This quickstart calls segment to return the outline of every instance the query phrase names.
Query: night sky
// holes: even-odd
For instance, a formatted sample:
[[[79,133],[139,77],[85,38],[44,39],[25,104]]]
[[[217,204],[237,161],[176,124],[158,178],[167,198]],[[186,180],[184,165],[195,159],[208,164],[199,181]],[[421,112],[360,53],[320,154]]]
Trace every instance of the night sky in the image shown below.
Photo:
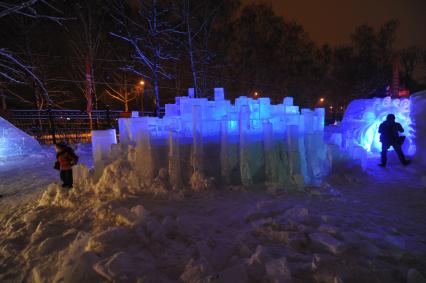
[[[426,47],[426,0],[267,0],[265,1],[272,4],[276,13],[281,15],[288,20],[294,20],[303,25],[305,29],[313,40],[320,44],[325,43],[329,43],[333,45],[348,43],[350,40],[350,35],[355,29],[358,26],[366,23],[374,27],[378,27],[389,19],[398,19],[400,23],[396,45],[399,48],[415,45]],[[241,0],[245,3],[251,3],[253,0]]]

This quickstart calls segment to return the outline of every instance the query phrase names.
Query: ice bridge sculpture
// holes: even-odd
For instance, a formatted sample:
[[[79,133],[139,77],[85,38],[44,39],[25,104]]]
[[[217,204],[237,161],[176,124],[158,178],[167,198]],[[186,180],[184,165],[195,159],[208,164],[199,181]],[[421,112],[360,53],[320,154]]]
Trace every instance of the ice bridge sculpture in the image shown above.
[[[219,183],[251,185],[256,183],[285,184],[301,187],[306,184],[314,184],[320,182],[328,173],[330,167],[327,157],[327,145],[323,142],[325,112],[323,108],[299,110],[298,106],[293,105],[293,98],[287,96],[281,104],[271,105],[269,98],[254,99],[242,96],[236,99],[234,104],[224,98],[224,89],[215,88],[213,101],[203,98],[177,97],[175,104],[165,104],[165,115],[161,118],[153,117],[119,118],[119,134],[120,144],[112,147],[112,154],[119,147],[128,148],[128,156],[134,151],[135,167],[142,179],[153,179],[160,170],[167,170],[170,181],[175,185],[189,183],[194,174],[214,178]],[[97,143],[96,139],[103,139],[102,143],[115,144],[114,138],[110,138],[110,142],[104,137],[94,136],[93,144]],[[103,157],[102,153],[95,156],[95,165]],[[111,135],[105,131],[105,136]]]
[[[33,138],[10,123],[1,117],[0,118],[0,159],[5,158],[27,154],[39,151],[41,147],[37,141]]]
[[[404,151],[412,156],[416,151],[416,146],[414,140],[415,131],[410,114],[410,99],[391,99],[390,96],[385,98],[359,99],[351,102],[347,108],[341,126],[343,148],[349,149],[355,146],[361,146],[365,151],[370,152],[377,153],[381,151],[380,135],[378,132],[379,125],[385,120],[388,114],[394,114],[396,117],[396,121],[400,123],[406,131],[402,134],[406,136],[406,140],[403,146]]]

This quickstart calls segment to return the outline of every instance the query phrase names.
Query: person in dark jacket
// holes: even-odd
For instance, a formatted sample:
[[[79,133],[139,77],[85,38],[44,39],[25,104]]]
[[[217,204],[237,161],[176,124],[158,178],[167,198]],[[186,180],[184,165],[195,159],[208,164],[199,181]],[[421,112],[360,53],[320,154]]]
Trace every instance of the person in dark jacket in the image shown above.
[[[60,178],[63,183],[61,187],[68,188],[72,188],[73,184],[72,166],[76,165],[78,161],[78,157],[75,153],[72,148],[68,146],[64,143],[55,144],[56,157],[55,168],[60,171]]]
[[[399,133],[403,133],[404,130],[400,123],[395,122],[395,114],[388,114],[386,120],[379,126],[380,140],[382,144],[381,159],[381,164],[378,165],[386,168],[387,158],[387,152],[391,145],[397,154],[400,161],[404,166],[410,164],[410,161],[406,159],[401,147],[404,141],[405,137],[403,136],[399,136]]]

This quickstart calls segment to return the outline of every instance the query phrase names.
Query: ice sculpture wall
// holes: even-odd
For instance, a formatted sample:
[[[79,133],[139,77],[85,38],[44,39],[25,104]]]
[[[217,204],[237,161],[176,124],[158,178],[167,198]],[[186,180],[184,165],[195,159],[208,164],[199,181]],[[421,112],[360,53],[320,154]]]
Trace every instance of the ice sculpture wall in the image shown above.
[[[416,152],[415,157],[416,161],[425,166],[426,166],[426,91],[416,93],[412,94],[410,98],[411,102],[411,116],[413,120],[414,127],[416,130],[415,134]]]
[[[400,123],[405,130],[404,134],[407,138],[403,146],[404,151],[410,155],[414,154],[416,150],[414,139],[414,129],[410,114],[410,99],[393,99],[388,97],[384,98],[362,99],[352,101],[345,112],[341,127],[343,142],[345,149],[354,145],[359,145],[368,152],[381,152],[380,134],[378,132],[379,125],[385,120],[387,115],[393,113],[396,117],[396,121]]]
[[[4,158],[9,157],[23,155],[39,151],[41,148],[38,142],[33,138],[24,132],[20,130],[4,119],[0,116],[0,158]]]
[[[213,101],[203,98],[177,97],[175,104],[165,104],[165,117],[161,117],[119,118],[119,135],[121,144],[136,148],[136,163],[145,177],[153,177],[160,168],[168,168],[170,178],[179,183],[187,182],[196,171],[204,176],[213,177],[221,182],[246,184],[261,183],[269,183],[294,184],[300,186],[317,183],[328,173],[328,166],[326,155],[327,148],[323,141],[324,119],[324,109],[301,109],[293,104],[293,98],[287,96],[281,104],[271,105],[269,98],[252,99],[244,96],[236,99],[234,104],[224,98],[224,89],[215,88]]]

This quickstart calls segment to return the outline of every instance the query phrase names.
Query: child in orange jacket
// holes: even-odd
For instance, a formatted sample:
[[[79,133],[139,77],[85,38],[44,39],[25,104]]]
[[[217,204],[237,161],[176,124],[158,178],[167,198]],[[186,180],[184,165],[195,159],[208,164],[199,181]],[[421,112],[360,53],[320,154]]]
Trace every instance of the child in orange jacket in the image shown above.
[[[75,153],[72,148],[68,146],[64,143],[55,144],[56,158],[55,166],[54,168],[60,171],[60,178],[63,183],[61,187],[68,188],[72,188],[73,184],[72,166],[76,165],[78,161],[78,157]]]

